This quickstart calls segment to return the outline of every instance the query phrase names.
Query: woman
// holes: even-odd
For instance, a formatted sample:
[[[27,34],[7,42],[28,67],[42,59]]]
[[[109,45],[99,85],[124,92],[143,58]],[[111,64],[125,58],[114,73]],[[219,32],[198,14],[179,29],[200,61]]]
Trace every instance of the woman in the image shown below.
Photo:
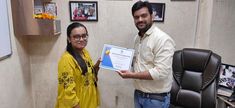
[[[87,44],[88,38],[88,32],[86,28],[83,24],[77,23],[73,23],[68,26],[67,31],[67,47],[59,62],[58,67],[58,94],[57,99],[56,108],[96,108],[99,104],[99,96],[96,82],[97,80],[97,73],[99,69],[100,59],[99,59],[95,65],[94,65],[88,52],[85,48]]]

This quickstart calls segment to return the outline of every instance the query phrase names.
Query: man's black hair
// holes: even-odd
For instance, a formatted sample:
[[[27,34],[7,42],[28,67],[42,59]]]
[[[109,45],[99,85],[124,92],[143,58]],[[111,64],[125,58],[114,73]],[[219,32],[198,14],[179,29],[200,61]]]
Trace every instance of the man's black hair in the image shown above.
[[[153,13],[151,4],[147,1],[139,1],[135,3],[132,7],[132,15],[134,15],[134,12],[144,7],[148,8],[148,10],[151,16],[152,14]]]

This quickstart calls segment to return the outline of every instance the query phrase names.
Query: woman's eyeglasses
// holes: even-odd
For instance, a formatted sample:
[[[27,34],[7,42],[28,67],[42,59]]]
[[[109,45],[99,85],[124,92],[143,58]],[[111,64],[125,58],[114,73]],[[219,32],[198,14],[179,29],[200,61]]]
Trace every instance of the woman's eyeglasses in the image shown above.
[[[80,39],[87,40],[88,38],[88,34],[84,34],[80,35],[74,35],[71,37],[77,40],[82,40]]]

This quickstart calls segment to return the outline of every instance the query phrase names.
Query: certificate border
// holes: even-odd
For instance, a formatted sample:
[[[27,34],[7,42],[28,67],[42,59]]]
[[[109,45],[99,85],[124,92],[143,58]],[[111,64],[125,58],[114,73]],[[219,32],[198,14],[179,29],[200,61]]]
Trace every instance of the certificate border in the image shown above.
[[[101,60],[103,60],[107,47],[109,47],[121,49],[131,51],[132,53],[131,57],[129,65],[130,63],[131,64],[133,60],[134,53],[134,49],[130,49],[126,48],[113,45],[106,44],[105,43],[102,51]],[[120,69],[116,69],[112,67],[108,66],[102,65],[102,61],[99,66],[100,67],[106,69],[117,71]],[[130,65],[128,70],[130,70],[131,66],[132,65]]]

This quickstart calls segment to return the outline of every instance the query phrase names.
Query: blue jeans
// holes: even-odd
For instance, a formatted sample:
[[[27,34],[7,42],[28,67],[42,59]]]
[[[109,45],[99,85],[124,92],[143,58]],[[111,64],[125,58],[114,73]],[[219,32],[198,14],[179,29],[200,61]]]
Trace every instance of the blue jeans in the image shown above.
[[[135,91],[134,96],[134,100],[135,108],[169,108],[170,102],[170,93],[168,93],[165,97],[164,95],[163,100],[161,100],[153,99],[141,96],[138,92],[137,94],[137,91]]]

